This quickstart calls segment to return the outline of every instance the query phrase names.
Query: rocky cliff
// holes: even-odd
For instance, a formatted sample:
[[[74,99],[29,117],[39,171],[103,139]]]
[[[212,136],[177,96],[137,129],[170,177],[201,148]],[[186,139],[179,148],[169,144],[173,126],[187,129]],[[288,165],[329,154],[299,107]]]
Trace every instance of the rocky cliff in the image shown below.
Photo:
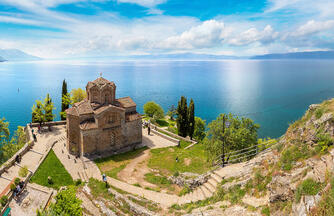
[[[224,179],[220,186],[215,196],[204,202],[182,206],[181,209],[187,210],[190,215],[301,215],[334,215],[334,151],[333,147],[334,133],[334,99],[315,105],[311,105],[305,114],[301,119],[290,125],[285,135],[281,137],[276,145],[270,150],[263,153],[246,163],[240,164],[237,168],[241,171],[235,176],[230,176]]]

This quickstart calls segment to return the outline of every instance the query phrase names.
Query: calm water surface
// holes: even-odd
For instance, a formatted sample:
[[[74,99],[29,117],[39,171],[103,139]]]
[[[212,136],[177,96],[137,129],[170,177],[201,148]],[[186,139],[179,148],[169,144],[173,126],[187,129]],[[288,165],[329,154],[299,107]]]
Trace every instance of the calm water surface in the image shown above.
[[[177,101],[181,95],[194,99],[196,115],[210,122],[220,114],[230,112],[251,118],[261,125],[260,131],[260,137],[279,137],[284,133],[290,123],[301,117],[310,104],[317,103],[334,96],[334,60],[267,60],[263,61],[251,60],[230,60],[226,61],[138,61],[84,62],[75,61],[59,62],[28,62],[24,63],[12,62],[0,63],[0,117],[5,117],[10,123],[11,132],[19,125],[24,125],[31,120],[31,108],[35,100],[45,98],[46,94],[50,94],[56,106],[57,119],[59,119],[62,80],[67,79],[69,89],[74,88],[85,88],[86,83],[97,78],[101,71],[104,77],[115,82],[117,87],[116,93],[118,97],[131,96],[137,104],[139,112],[143,111],[143,105],[148,101],[153,100],[160,104],[166,111],[171,104],[177,105]]]

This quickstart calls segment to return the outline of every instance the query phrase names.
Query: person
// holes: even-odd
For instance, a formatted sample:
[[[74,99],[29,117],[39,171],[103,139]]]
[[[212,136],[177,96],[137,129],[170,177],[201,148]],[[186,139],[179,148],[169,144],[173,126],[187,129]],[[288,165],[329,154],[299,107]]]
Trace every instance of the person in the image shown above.
[[[151,130],[150,126],[148,126],[148,135],[150,135],[150,130]]]
[[[33,134],[33,138],[35,142],[36,141],[37,143],[37,138],[35,134]]]
[[[32,128],[32,122],[29,123],[30,128]]]
[[[108,186],[107,179],[105,174],[103,172],[102,177],[103,183],[104,181],[106,185],[106,189]]]
[[[19,155],[16,155],[15,160],[17,163],[20,163],[20,160]]]
[[[38,132],[41,133],[41,127],[42,126],[38,125]]]
[[[176,159],[176,163],[178,163],[179,160],[177,155]]]

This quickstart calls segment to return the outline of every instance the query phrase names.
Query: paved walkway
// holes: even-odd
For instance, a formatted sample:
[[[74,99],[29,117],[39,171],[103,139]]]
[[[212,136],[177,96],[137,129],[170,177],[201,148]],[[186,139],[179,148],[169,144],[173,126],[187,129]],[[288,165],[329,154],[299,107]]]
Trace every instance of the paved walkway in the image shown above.
[[[56,141],[65,130],[64,126],[53,126],[51,132],[44,132],[40,134],[37,134],[37,141],[32,148],[27,153],[23,155],[20,164],[16,164],[8,169],[7,172],[2,174],[0,178],[0,192],[4,191],[8,186],[12,180],[19,176],[19,172],[20,168],[26,166],[31,172],[35,172],[37,170],[40,161],[50,148],[54,141]]]
[[[151,132],[149,136],[147,130],[148,129],[143,129],[142,132],[143,138],[142,136],[142,141],[143,145],[148,147],[152,149],[153,148],[162,148],[172,146],[177,146],[177,144],[166,139]]]

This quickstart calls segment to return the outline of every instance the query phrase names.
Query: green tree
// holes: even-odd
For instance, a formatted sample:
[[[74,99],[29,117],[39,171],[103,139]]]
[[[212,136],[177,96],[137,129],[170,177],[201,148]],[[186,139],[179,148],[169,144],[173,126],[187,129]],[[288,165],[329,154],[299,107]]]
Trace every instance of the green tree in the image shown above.
[[[78,89],[72,89],[71,92],[71,100],[70,104],[73,104],[81,101],[85,98],[87,97],[86,91],[80,88],[76,88]]]
[[[236,117],[231,114],[227,115],[221,113],[218,118],[210,123],[208,126],[208,130],[206,134],[206,138],[204,140],[205,147],[208,154],[210,160],[212,161],[218,157],[216,156],[222,156],[222,163],[227,162],[226,159],[229,152],[243,149],[257,144],[257,132],[259,125],[254,123],[251,119],[245,118],[240,118]]]
[[[8,122],[4,122],[6,121],[5,118],[1,118],[3,119],[0,119],[0,145],[1,147],[1,143],[7,141],[8,141],[10,134],[9,127],[8,129],[9,124]]]
[[[191,99],[188,110],[188,134],[192,140],[194,132],[195,128],[195,110],[194,103],[193,99]]]
[[[206,124],[205,120],[200,119],[202,118],[196,117],[195,118],[195,124],[194,135],[193,135],[196,140],[198,141],[202,141],[205,137],[205,128]]]
[[[167,113],[167,114],[170,118],[170,119],[174,121],[174,119],[177,113],[177,111],[174,105],[171,105]]]
[[[53,121],[55,117],[55,114],[53,114],[53,111],[55,108],[51,98],[49,94],[48,93],[44,101],[43,110],[44,108],[45,121],[48,122]]]
[[[35,123],[40,123],[45,122],[45,116],[43,110],[44,110],[42,101],[38,100],[36,100],[36,104],[33,105],[32,110],[32,122]]]
[[[164,111],[162,107],[156,103],[152,101],[149,102],[148,102],[143,106],[144,110],[144,113],[148,116],[157,120],[158,119],[162,119],[164,116]]]
[[[64,100],[64,96],[68,95],[67,84],[66,80],[64,78],[62,85],[62,98],[61,109],[61,113],[62,113],[66,112],[64,111],[69,108],[69,104],[68,102]],[[61,120],[66,120],[66,116],[65,116],[61,114]]]
[[[71,97],[70,93],[66,93],[68,94],[64,94],[62,97],[62,103],[66,104],[65,105],[69,107],[71,105],[72,105]],[[60,115],[62,120],[66,120],[66,110],[65,110],[61,112],[60,111]]]
[[[188,128],[188,113],[187,104],[187,100],[183,95],[178,103],[177,112],[177,122],[178,134],[183,137],[185,137],[187,136]]]
[[[57,193],[56,197],[55,198],[56,202],[50,205],[49,210],[49,212],[53,212],[55,215],[74,216],[79,216],[83,215],[81,205],[82,201],[76,197],[76,191],[74,186],[69,186],[68,188]]]
[[[6,161],[14,155],[17,151],[23,147],[26,142],[26,136],[23,127],[18,127],[11,139],[9,137],[10,134],[8,129],[9,123],[4,121],[6,120],[4,119],[0,119],[0,164],[4,163]]]

